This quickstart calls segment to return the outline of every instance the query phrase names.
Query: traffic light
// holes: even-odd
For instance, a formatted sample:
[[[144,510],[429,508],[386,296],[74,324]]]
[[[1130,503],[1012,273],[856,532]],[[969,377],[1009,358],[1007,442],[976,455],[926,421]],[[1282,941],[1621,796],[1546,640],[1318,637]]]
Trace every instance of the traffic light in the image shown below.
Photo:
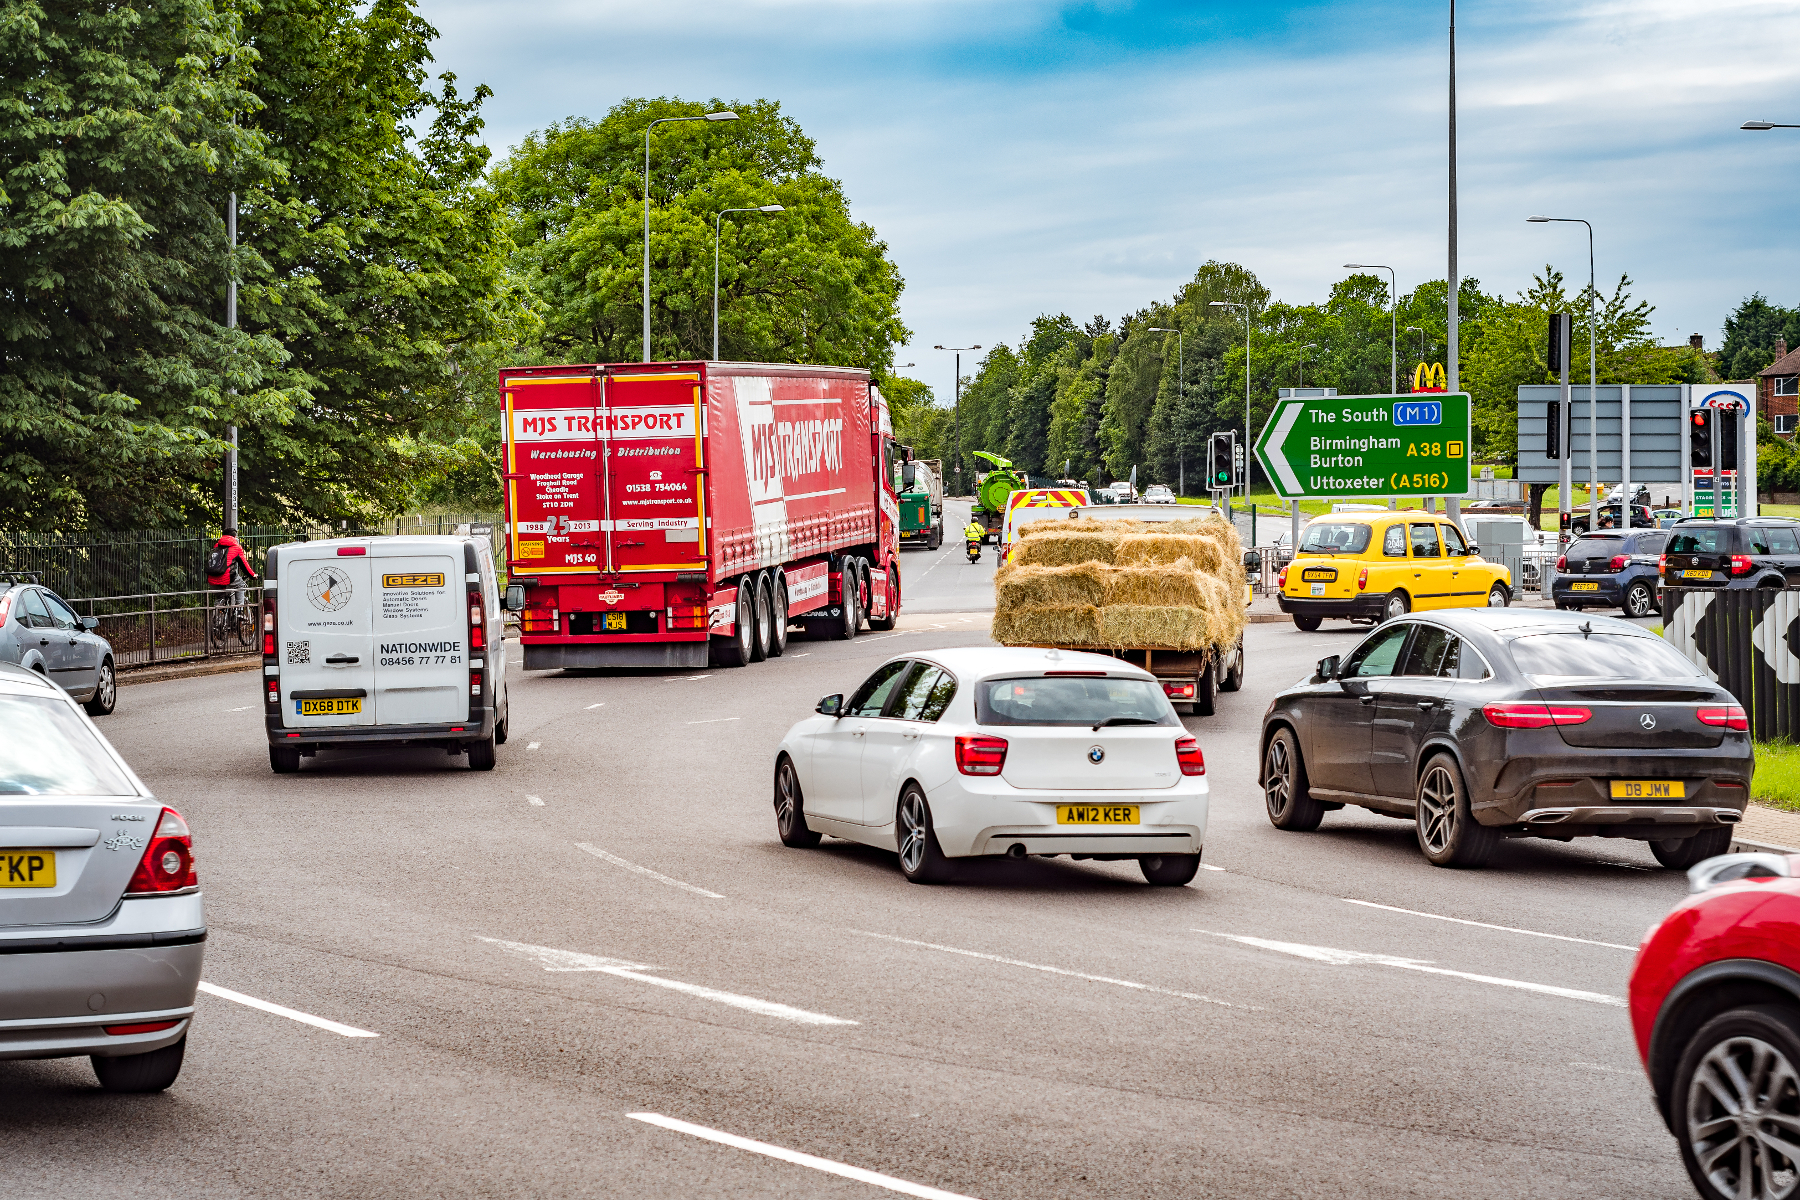
[[[1738,437],[1740,424],[1736,411],[1721,410],[1715,418],[1719,427],[1720,461],[1719,470],[1729,472],[1739,470]]]
[[[1691,467],[1698,469],[1709,469],[1713,466],[1712,457],[1712,423],[1715,413],[1710,409],[1695,409],[1690,414],[1689,434]]]
[[[1218,491],[1231,490],[1235,476],[1234,449],[1234,435],[1228,432],[1216,432],[1210,438],[1210,456],[1209,490]]]
[[[1560,375],[1568,365],[1570,354],[1570,345],[1572,329],[1572,317],[1566,313],[1554,313],[1549,316],[1546,363],[1549,373]]]
[[[1562,440],[1562,406],[1560,401],[1549,401],[1546,408],[1545,443],[1545,458],[1558,461],[1563,457]]]

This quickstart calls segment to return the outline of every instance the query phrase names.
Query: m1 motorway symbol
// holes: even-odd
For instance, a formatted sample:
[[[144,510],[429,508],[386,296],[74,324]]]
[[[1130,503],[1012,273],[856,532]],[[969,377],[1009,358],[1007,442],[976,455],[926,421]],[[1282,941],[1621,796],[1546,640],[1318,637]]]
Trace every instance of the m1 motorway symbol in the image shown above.
[[[1422,399],[1415,395],[1292,398],[1279,401],[1254,449],[1278,494],[1291,498],[1414,495],[1466,495],[1470,490],[1472,403],[1467,393],[1448,393]]]

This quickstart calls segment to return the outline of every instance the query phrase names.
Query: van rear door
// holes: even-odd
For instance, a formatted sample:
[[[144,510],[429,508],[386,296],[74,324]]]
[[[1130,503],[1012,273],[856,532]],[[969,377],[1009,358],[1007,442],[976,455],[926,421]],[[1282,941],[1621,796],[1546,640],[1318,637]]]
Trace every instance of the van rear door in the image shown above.
[[[377,714],[382,725],[463,723],[469,715],[468,616],[462,546],[447,547],[443,552],[406,553],[421,548],[402,545],[374,560],[375,628]]]
[[[284,546],[280,561],[280,661],[284,727],[291,729],[373,725],[376,719],[371,564],[364,547],[325,543]]]

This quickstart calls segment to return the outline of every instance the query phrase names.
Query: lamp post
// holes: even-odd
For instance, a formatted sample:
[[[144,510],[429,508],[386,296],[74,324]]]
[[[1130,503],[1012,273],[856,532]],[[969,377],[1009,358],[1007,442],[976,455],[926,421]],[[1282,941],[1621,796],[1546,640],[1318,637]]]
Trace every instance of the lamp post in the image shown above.
[[[1390,271],[1390,394],[1397,394],[1397,278],[1392,267],[1379,264],[1367,264],[1345,263],[1345,269],[1373,269]]]
[[[1303,378],[1304,376],[1304,354],[1306,349],[1317,348],[1318,344],[1314,343],[1307,343],[1300,348],[1298,378],[1296,386],[1296,390],[1303,390],[1304,386]]]
[[[1251,393],[1250,370],[1251,338],[1251,311],[1248,303],[1217,301],[1210,301],[1209,307],[1243,308],[1246,336],[1246,364],[1245,429],[1244,502],[1248,507],[1250,449],[1251,433]],[[1294,510],[1298,514],[1297,501]]]
[[[233,423],[228,428],[222,529],[236,535],[239,514],[238,429],[233,416]],[[227,291],[227,328],[235,330],[238,326],[237,313],[238,278],[236,257],[238,204],[235,191],[229,194],[227,221],[230,252],[230,272]]]
[[[983,348],[978,344],[966,347],[950,347],[937,344],[933,349],[955,352],[955,363],[953,411],[954,451],[953,463],[955,471],[956,492],[961,494],[961,469],[962,465],[960,445],[960,352]]]
[[[742,212],[756,212],[773,213],[785,211],[783,205],[771,204],[756,207],[721,210],[715,217],[715,268],[713,286],[713,361],[719,361],[719,293],[721,224],[723,215]]]
[[[1779,128],[1800,128],[1800,124],[1793,124],[1773,123],[1762,121],[1747,121],[1740,126],[1741,130],[1754,131],[1762,131]]]
[[[1589,319],[1590,343],[1590,367],[1589,400],[1590,434],[1589,532],[1599,529],[1598,509],[1597,428],[1596,323],[1595,301],[1597,294],[1594,266],[1593,230],[1590,222],[1576,218],[1555,218],[1539,215],[1527,217],[1528,223],[1581,223],[1587,228],[1590,254]],[[1621,489],[1623,527],[1629,531],[1628,480],[1621,480]],[[1629,446],[1622,442],[1622,463],[1629,457]],[[1628,435],[1629,419],[1621,421]],[[1621,393],[1622,408],[1625,396]]]
[[[1178,379],[1176,421],[1176,434],[1178,457],[1178,494],[1185,495],[1185,469],[1183,421],[1185,409],[1184,334],[1182,330],[1157,327],[1151,327],[1146,331],[1163,333],[1174,332],[1178,335]]]
[[[1425,332],[1421,327],[1409,326],[1407,332],[1418,332],[1420,335],[1420,348],[1419,353],[1420,361],[1423,361],[1425,353]]]
[[[1448,46],[1447,233],[1447,285],[1446,392],[1454,394],[1460,391],[1459,326],[1458,211],[1455,0],[1449,0]],[[1455,496],[1445,496],[1445,513],[1460,530],[1460,499]],[[1427,498],[1428,511],[1431,503]]]
[[[642,300],[643,333],[642,346],[643,361],[651,362],[650,264],[650,134],[658,124],[702,120],[713,121],[738,120],[736,112],[721,111],[702,115],[655,119],[648,123],[645,130],[645,150],[643,232],[644,240],[643,263]]]

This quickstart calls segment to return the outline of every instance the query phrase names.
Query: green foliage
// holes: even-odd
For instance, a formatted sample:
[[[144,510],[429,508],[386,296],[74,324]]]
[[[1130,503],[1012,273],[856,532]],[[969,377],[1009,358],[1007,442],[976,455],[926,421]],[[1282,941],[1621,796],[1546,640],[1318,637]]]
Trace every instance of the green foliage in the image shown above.
[[[1785,340],[1789,349],[1800,348],[1800,309],[1785,308],[1771,303],[1760,293],[1752,293],[1724,322],[1724,338],[1718,358],[1721,377],[1731,380],[1749,380],[1775,360],[1776,340]]]
[[[623,101],[597,123],[574,117],[529,136],[493,175],[510,217],[513,275],[533,294],[543,323],[542,351],[548,361],[639,361],[642,350],[644,148],[646,128],[653,119],[692,117],[730,107],[741,119],[731,122],[689,121],[658,126],[650,133],[652,359],[669,360],[711,358],[715,215],[726,209],[781,204],[784,213],[732,213],[719,226],[721,357],[728,360],[824,363],[886,370],[895,344],[910,336],[898,317],[902,280],[872,228],[852,221],[841,185],[823,175],[813,141],[770,100],[733,105],[662,98]]]

